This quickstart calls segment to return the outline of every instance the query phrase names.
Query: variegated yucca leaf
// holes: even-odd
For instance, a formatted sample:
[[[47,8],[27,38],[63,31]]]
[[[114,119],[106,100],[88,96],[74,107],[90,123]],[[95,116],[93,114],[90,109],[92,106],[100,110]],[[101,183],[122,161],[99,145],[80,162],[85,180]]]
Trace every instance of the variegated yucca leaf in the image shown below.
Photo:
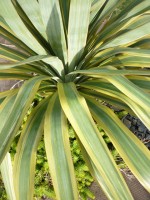
[[[15,194],[13,180],[13,176],[12,163],[10,153],[7,153],[2,163],[1,164],[0,168],[1,172],[5,187],[7,193],[8,199],[15,200],[16,200],[16,196]]]
[[[132,200],[133,198],[109,150],[97,128],[97,124],[103,128],[115,147],[130,169],[146,190],[150,192],[150,153],[146,148],[122,123],[109,108],[100,103],[104,101],[127,111],[133,115],[138,116],[150,130],[150,28],[150,0],[134,0],[117,13],[122,1],[115,0],[11,0],[2,0],[0,4],[0,35],[7,43],[0,43],[0,80],[22,80],[22,87],[6,91],[0,93],[0,158],[3,177],[10,200],[32,200],[34,192],[34,179],[37,147],[41,137],[44,133],[44,138],[49,167],[57,200],[78,200],[80,195],[77,189],[69,143],[68,124],[72,126],[75,131],[83,155],[92,175],[98,182],[108,198],[112,200]],[[12,166],[7,154],[13,140],[17,134],[22,121],[37,93],[44,98],[33,110],[21,132],[13,165],[13,172],[7,174],[8,166]]]

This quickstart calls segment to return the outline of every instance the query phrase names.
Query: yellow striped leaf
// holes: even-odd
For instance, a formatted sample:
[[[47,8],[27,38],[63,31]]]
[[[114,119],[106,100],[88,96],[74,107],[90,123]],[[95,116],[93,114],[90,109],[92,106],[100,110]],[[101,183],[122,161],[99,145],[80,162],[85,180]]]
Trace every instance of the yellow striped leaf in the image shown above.
[[[67,120],[63,112],[59,101],[58,95],[57,93],[50,99],[46,114],[44,126],[44,138],[47,156],[50,170],[50,174],[51,174],[55,192],[56,192],[56,196],[58,200],[62,200],[66,199],[73,200],[78,200],[78,195],[74,172],[72,159],[70,150],[69,139],[68,129],[67,124]]]
[[[129,131],[127,127],[123,124],[111,110],[105,106],[102,105],[97,103],[97,101],[88,98],[88,104],[95,119],[102,127],[106,132],[108,135],[121,156],[129,167],[130,169],[137,178],[146,189],[150,192],[150,181],[149,183],[150,177],[150,166],[149,168],[150,162],[150,153],[148,149],[139,140],[134,134]]]
[[[125,200],[133,199],[120,173],[108,149],[93,120],[85,100],[82,96],[80,96],[75,87],[74,83],[59,83],[58,88],[59,96],[62,107],[67,117],[83,145],[95,166],[101,175],[102,177],[102,187],[107,196],[111,199],[120,200],[121,198]],[[108,190],[109,187],[109,192]]]
[[[26,123],[21,134],[21,136],[17,145],[17,153],[15,154],[14,167],[14,181],[16,196],[16,200],[29,200],[33,199],[34,189],[34,176],[35,172],[36,156],[37,147],[43,133],[43,129],[44,119],[46,109],[48,100],[47,99],[43,101],[42,101],[33,111]]]
[[[13,140],[17,130],[18,130],[22,122],[23,118],[27,111],[37,91],[42,80],[48,80],[49,78],[50,77],[42,76],[38,76],[31,79],[25,83],[24,84],[19,91],[14,103],[10,111],[12,111],[7,114],[7,119],[4,124],[0,133],[0,162],[2,161],[11,144],[12,140]]]

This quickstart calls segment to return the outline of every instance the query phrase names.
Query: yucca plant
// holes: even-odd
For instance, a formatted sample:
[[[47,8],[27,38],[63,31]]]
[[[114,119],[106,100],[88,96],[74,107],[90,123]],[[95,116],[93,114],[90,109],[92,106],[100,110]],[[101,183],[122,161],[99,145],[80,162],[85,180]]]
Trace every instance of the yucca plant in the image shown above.
[[[16,49],[0,44],[1,57],[10,62],[0,65],[0,79],[6,79],[25,80],[20,89],[14,89],[0,93],[1,103],[0,112],[0,161],[2,162],[9,150],[11,144],[16,135],[24,117],[37,93],[43,96],[44,100],[33,110],[20,137],[13,165],[13,174],[16,200],[33,200],[35,158],[37,147],[43,132],[49,166],[57,199],[66,200],[79,199],[69,145],[68,120],[75,131],[84,157],[93,176],[97,181],[110,200],[129,200],[133,198],[101,135],[97,128],[97,123],[105,130],[113,144],[134,175],[146,189],[150,192],[150,154],[146,147],[129,131],[109,108],[102,102],[106,102],[126,110],[130,113],[139,117],[150,130],[150,49],[150,12],[150,0],[135,0],[120,12],[114,13],[122,1],[117,0],[1,0],[0,5],[1,24],[0,35],[16,47]]]

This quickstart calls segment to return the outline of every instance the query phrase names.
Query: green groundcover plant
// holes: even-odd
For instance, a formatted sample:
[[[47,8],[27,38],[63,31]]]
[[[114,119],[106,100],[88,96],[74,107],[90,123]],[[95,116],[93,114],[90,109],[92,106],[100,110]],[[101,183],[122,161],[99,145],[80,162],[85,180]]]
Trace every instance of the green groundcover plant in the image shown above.
[[[150,154],[146,147],[127,129],[111,110],[100,102],[105,101],[124,109],[130,113],[138,116],[150,130],[150,72],[149,68],[150,60],[150,17],[150,0],[135,0],[120,12],[113,15],[121,0],[115,0],[10,0],[2,0],[0,4],[0,35],[18,48],[13,49],[5,45],[0,45],[0,56],[10,62],[0,65],[0,79],[25,80],[21,88],[3,92],[0,95],[1,100],[0,115],[0,155],[1,169],[7,180],[11,177],[12,181],[6,181],[7,189],[11,199],[24,200],[32,200],[34,191],[34,176],[37,147],[44,130],[44,139],[47,157],[54,188],[57,199],[66,200],[80,199],[77,187],[69,143],[68,120],[75,131],[83,155],[92,175],[97,181],[109,199],[116,200],[129,200],[133,198],[109,150],[98,130],[95,122],[99,124],[106,132],[115,147],[127,165],[146,190],[150,192]],[[46,98],[34,109],[28,120],[20,137],[12,169],[8,152],[13,140],[16,135],[26,113],[37,92]]]

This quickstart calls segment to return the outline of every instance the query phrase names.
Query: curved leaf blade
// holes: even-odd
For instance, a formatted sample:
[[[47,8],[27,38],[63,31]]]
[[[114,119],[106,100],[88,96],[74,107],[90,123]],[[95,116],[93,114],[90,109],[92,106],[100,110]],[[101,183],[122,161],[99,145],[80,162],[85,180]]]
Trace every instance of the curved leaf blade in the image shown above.
[[[19,80],[17,79],[22,80],[28,79],[33,77],[32,76],[28,74],[24,73],[17,72],[13,72],[9,71],[11,72],[0,72],[0,80],[3,80],[10,79],[8,80],[12,79],[17,80],[15,79]]]
[[[147,109],[145,109],[140,105],[139,105],[138,101],[136,102],[135,103],[132,99],[125,95],[116,88],[111,85],[104,83],[100,81],[90,81],[83,84],[82,85],[83,87],[94,90],[100,93],[100,94],[95,96],[93,93],[93,96],[100,98],[101,98],[101,94],[107,95],[105,96],[107,97],[108,95],[108,99],[111,98],[113,103],[113,99],[118,99],[128,105],[133,111],[141,120],[145,125],[146,127],[150,129],[150,125],[149,121],[150,115]],[[125,110],[128,110],[130,114],[131,112],[131,111],[127,109]],[[89,92],[88,94],[92,93],[93,92]],[[84,92],[84,96],[86,95]],[[107,101],[107,98],[106,99]]]
[[[79,139],[80,138],[76,138],[78,139],[78,143],[79,143],[82,154],[87,165],[89,169],[91,174],[97,181],[104,191],[105,191],[106,189],[107,193],[109,193],[109,188],[105,182],[104,182],[101,174],[97,169],[92,161],[92,160],[88,154],[86,150]]]
[[[8,117],[10,113],[14,103],[17,95],[16,92],[18,91],[14,92],[11,92],[10,90],[10,94],[8,94],[4,101],[1,103],[0,108],[0,122],[1,120],[0,132],[0,134],[2,130],[4,125],[5,125],[6,121],[7,121],[7,117]]]
[[[19,91],[14,103],[11,109],[10,110],[9,114],[5,115],[7,116],[7,120],[5,122],[0,133],[0,162],[2,161],[5,155],[8,150],[13,139],[16,133],[22,122],[23,118],[29,107],[40,85],[41,81],[46,79],[47,81],[49,78],[50,77],[42,76],[38,76],[31,79],[25,83],[24,84]]]
[[[78,61],[82,54],[86,43],[87,36],[89,23],[90,13],[91,4],[91,0],[71,0],[70,5],[69,19],[68,32],[68,57],[69,71],[72,71],[75,67],[77,61]],[[81,22],[82,20],[82,24]]]
[[[57,198],[59,200],[69,199],[70,200],[76,200],[78,199],[78,195],[73,166],[69,142],[69,136],[67,128],[67,121],[65,116],[63,112],[59,101],[58,95],[57,93],[50,99],[49,104],[47,110],[45,119],[44,132],[44,138],[47,156],[51,174]]]
[[[91,9],[90,12],[90,20],[91,22],[101,8],[106,1],[107,0],[93,0],[92,3]]]
[[[150,31],[148,27],[149,27],[150,23],[146,23],[148,24],[145,24],[135,29],[129,31],[113,39],[107,43],[101,46],[99,49],[104,49],[117,46],[125,45],[127,45],[125,46],[130,45],[134,43],[140,39],[145,37],[149,35],[150,33]]]
[[[2,177],[6,191],[8,198],[8,199],[12,200],[16,200],[15,189],[14,191],[13,176],[12,165],[11,158],[9,153],[7,153],[3,161],[0,166],[0,170],[1,170]]]
[[[78,94],[74,84],[72,83],[59,83],[58,85],[58,89],[60,101],[63,109],[67,117],[83,145],[102,177],[104,183],[103,186],[104,191],[109,198],[112,199],[133,199],[115,163],[102,137],[99,133],[90,113],[84,98]],[[105,184],[109,189],[109,193],[106,187],[105,189]]]
[[[122,76],[108,76],[110,77],[106,76],[108,77],[104,77],[109,81],[117,88],[123,93],[126,95],[136,103],[140,104],[143,108],[149,112],[150,112],[150,95],[134,84],[126,78]]]
[[[11,68],[27,64],[31,64],[30,63],[38,61],[43,60],[50,57],[50,59],[54,60],[58,57],[54,57],[49,55],[38,55],[36,56],[32,56],[19,62],[16,62],[12,64],[6,64],[0,65],[0,70],[10,69]]]
[[[35,0],[29,1],[31,0],[18,0],[18,2],[21,6],[24,11],[32,23],[45,39],[47,39],[46,32],[42,19],[42,16],[41,15],[39,3]]]
[[[107,66],[106,65],[104,69],[104,67],[98,68],[99,67],[95,68],[86,70],[76,70],[76,71],[69,74],[84,74],[91,77],[96,77],[107,76],[111,74],[112,75],[150,75],[150,71],[148,70],[125,70],[121,69],[123,70],[119,70],[115,68],[113,69],[115,70],[111,69],[111,66]],[[108,68],[110,67],[110,69]]]
[[[129,77],[129,80],[133,82],[133,83],[139,87],[140,87],[148,92],[150,92],[150,77],[146,77],[136,76],[131,76],[133,77]]]
[[[89,105],[93,115],[95,119],[102,127],[107,133],[114,145],[117,150],[122,157],[133,173],[145,188],[150,192],[150,181],[149,183],[150,177],[150,166],[149,168],[150,162],[150,153],[146,147],[139,140],[135,135],[131,133],[128,129],[117,117],[110,109],[102,105],[101,104],[97,105],[97,101],[89,99],[87,99]]]
[[[37,106],[27,121],[20,138],[17,147],[17,152],[15,156],[14,165],[13,170],[14,168],[14,176],[15,190],[17,199],[27,200],[28,199],[33,199],[34,189],[34,175],[36,160],[36,152],[38,144],[42,136],[44,127],[44,118],[48,100],[46,99]]]
[[[121,101],[121,99],[114,98],[110,95],[109,97],[108,95],[104,93],[104,94],[99,92],[96,90],[86,89],[88,88],[84,89],[86,88],[82,89],[80,89],[80,93],[84,96],[88,96],[95,99],[95,98],[101,100],[99,101],[104,101],[110,103],[110,105],[112,105],[116,107],[116,108],[121,110],[122,109],[126,110],[127,111],[131,114],[132,113],[134,115],[132,111],[125,103]]]
[[[11,1],[9,0],[4,0],[6,1],[1,1],[0,12],[2,16],[5,20],[11,29],[20,40],[22,41],[35,52],[39,54],[46,54],[46,53],[45,49],[41,46],[35,38],[29,31],[26,27],[17,13]]]
[[[67,48],[66,41],[63,24],[60,8],[58,0],[39,0],[39,4],[43,22],[45,27],[49,42],[52,48],[56,55],[57,56],[66,64],[67,62]]]
[[[147,57],[142,55],[141,53],[139,56],[134,56],[136,55],[130,56],[126,55],[122,56],[119,56],[116,60],[115,57],[112,61],[108,62],[111,64],[109,65],[118,66],[130,66],[128,67],[132,66],[130,67],[134,66],[132,67],[150,68],[149,66],[150,64],[150,59],[148,54]],[[142,76],[142,73],[141,74]]]

